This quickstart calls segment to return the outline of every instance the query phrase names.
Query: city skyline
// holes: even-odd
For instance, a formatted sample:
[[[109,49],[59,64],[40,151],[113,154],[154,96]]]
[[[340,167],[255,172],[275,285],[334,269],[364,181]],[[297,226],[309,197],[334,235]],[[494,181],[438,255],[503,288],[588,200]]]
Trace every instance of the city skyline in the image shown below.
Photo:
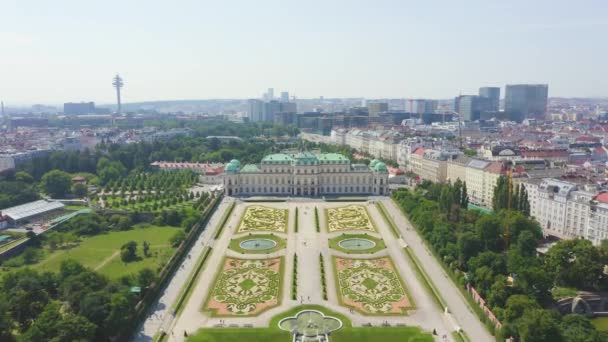
[[[503,88],[506,84],[539,83],[550,85],[550,97],[608,97],[608,82],[596,76],[608,72],[608,66],[602,59],[608,48],[598,43],[608,30],[602,16],[608,5],[599,1],[582,1],[574,7],[567,1],[516,1],[504,3],[475,0],[466,4],[438,1],[427,3],[381,1],[371,8],[363,2],[302,3],[228,4],[186,1],[177,6],[156,2],[121,3],[114,1],[86,4],[75,1],[63,1],[61,6],[40,1],[7,5],[2,9],[6,17],[0,29],[0,41],[4,52],[0,57],[0,97],[7,106],[88,101],[104,104],[115,103],[115,91],[108,82],[118,72],[129,82],[124,88],[124,103],[165,100],[258,98],[264,88],[284,89],[297,98],[416,98],[449,99],[460,94],[476,94],[479,87],[496,86]]]

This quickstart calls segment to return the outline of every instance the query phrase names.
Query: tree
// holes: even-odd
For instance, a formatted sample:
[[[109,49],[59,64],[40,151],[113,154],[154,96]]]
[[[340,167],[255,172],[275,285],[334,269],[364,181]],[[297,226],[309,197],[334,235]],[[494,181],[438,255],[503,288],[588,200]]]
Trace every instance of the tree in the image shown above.
[[[599,251],[589,240],[562,240],[557,243],[548,251],[546,260],[548,269],[553,271],[557,275],[555,280],[558,285],[592,290],[597,289],[598,281],[604,277],[602,264]]]
[[[136,251],[137,249],[137,242],[133,241],[130,241],[126,243],[121,247],[121,260],[124,262],[129,262],[134,261],[137,257]]]
[[[569,342],[601,342],[605,340],[595,328],[587,317],[577,314],[569,314],[563,317],[560,325],[561,333],[565,340]]]
[[[149,268],[144,268],[139,271],[138,276],[138,281],[140,286],[145,288],[146,287],[150,286],[154,281],[156,277],[156,275],[154,271]]]
[[[468,208],[469,199],[467,191],[467,187],[466,182],[464,182],[462,188],[460,201],[461,207],[465,209]]]
[[[53,197],[57,198],[69,193],[71,184],[71,178],[69,174],[65,172],[58,170],[53,170],[44,174],[42,178],[42,187],[46,193]]]
[[[468,260],[472,257],[476,255],[481,251],[482,247],[481,243],[478,237],[474,233],[470,232],[466,232],[461,234],[458,238],[457,246],[458,246],[460,262],[461,265],[465,265]]]
[[[82,198],[87,196],[88,192],[88,188],[85,184],[79,183],[72,185],[72,193],[78,197],[80,197]]]
[[[8,306],[5,298],[0,297],[0,340],[5,341],[13,341],[12,330],[12,321],[8,311]]]
[[[149,256],[149,252],[150,246],[149,242],[145,241],[143,241],[143,252],[145,257],[147,257]]]
[[[17,171],[15,175],[15,180],[19,182],[22,182],[30,184],[33,183],[33,178],[30,174],[25,171]]]
[[[174,234],[170,239],[170,242],[173,247],[178,247],[184,240],[186,235],[184,231],[180,230]]]
[[[548,341],[557,342],[564,341],[561,335],[559,323],[559,314],[556,312],[552,312],[542,309],[530,309],[525,311],[518,324],[519,326],[519,334],[522,342]]]
[[[479,238],[485,249],[497,252],[502,250],[502,238],[501,233],[500,220],[494,215],[483,215],[475,224],[475,233]]]

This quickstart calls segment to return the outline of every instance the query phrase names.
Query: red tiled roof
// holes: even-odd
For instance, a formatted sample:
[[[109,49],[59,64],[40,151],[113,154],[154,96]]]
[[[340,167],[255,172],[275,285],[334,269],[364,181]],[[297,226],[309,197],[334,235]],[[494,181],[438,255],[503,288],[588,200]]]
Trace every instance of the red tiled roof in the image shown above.
[[[417,148],[414,152],[414,154],[421,156],[424,156],[425,149],[423,148]]]
[[[490,173],[503,174],[504,172],[503,163],[499,162],[491,162],[485,169],[485,171],[492,172]]]
[[[402,169],[390,167],[387,167],[388,170],[390,174],[394,175],[398,175],[406,173],[402,170]]]
[[[608,193],[600,193],[596,198],[597,201],[605,203],[608,203]]]

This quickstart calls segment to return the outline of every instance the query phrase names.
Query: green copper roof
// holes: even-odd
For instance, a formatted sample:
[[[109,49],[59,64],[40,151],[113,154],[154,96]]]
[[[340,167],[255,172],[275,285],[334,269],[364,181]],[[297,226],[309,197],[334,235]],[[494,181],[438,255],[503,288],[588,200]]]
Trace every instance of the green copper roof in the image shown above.
[[[374,159],[370,162],[369,166],[372,168],[374,168],[375,167],[377,163],[381,162],[380,161],[376,159]]]
[[[292,162],[294,158],[286,154],[279,153],[275,154],[271,154],[266,156],[262,159],[262,163],[265,164],[288,164]]]
[[[225,172],[232,173],[236,172],[240,167],[240,165],[231,162],[227,164],[225,168]]]
[[[321,164],[344,164],[349,163],[349,160],[344,155],[336,153],[323,153],[318,156],[318,160],[319,160]]]
[[[234,159],[229,162],[235,164],[239,166],[241,165],[239,161],[235,159]]]
[[[375,164],[374,169],[377,172],[388,172],[386,165],[382,162],[379,162]]]
[[[296,165],[314,165],[319,163],[319,161],[316,155],[310,152],[301,152],[293,156],[295,160]]]
[[[260,171],[259,167],[255,164],[247,164],[242,168],[240,172],[243,173],[255,173],[260,172]]]

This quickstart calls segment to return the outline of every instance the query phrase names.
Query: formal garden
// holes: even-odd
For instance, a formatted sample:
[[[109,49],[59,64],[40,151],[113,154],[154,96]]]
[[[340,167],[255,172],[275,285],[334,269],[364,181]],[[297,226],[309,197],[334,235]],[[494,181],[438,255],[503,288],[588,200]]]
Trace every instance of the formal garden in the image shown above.
[[[329,239],[329,247],[340,252],[350,254],[372,254],[377,252],[386,248],[386,246],[383,240],[370,235],[366,233],[364,234],[349,234],[343,233],[333,238]]]
[[[255,316],[273,307],[280,305],[281,299],[281,290],[283,279],[283,269],[284,265],[282,257],[267,259],[240,259],[225,257],[222,267],[219,271],[203,309],[213,316],[221,317],[240,316]]]
[[[288,210],[286,209],[280,209],[257,205],[252,205],[247,207],[241,219],[238,229],[238,233],[247,232],[265,231],[268,232],[287,232]]]
[[[269,327],[261,328],[250,328],[246,329],[225,327],[221,328],[203,328],[187,338],[187,342],[284,342],[293,340],[290,332],[281,329],[280,323],[292,318],[298,318],[298,314],[303,311],[314,310],[319,312],[325,317],[332,317],[338,319],[342,326],[332,331],[330,337],[330,342],[365,342],[372,341],[395,342],[430,342],[434,341],[432,334],[423,332],[420,328],[412,326],[370,327],[354,327],[350,319],[346,316],[318,305],[303,305],[291,309],[277,315],[271,319]],[[331,323],[330,328],[336,328],[335,324]]]
[[[342,305],[349,307],[365,315],[401,315],[414,308],[407,290],[392,261],[389,257],[373,259],[352,259],[333,257],[334,268],[337,279],[338,298]]]
[[[329,232],[352,230],[371,231],[375,232],[376,230],[365,207],[361,205],[349,205],[344,207],[330,208],[326,208],[326,221]]]
[[[231,239],[229,246],[230,249],[236,252],[244,254],[269,254],[285,248],[286,244],[286,240],[273,234],[253,234],[249,234],[238,238]]]

